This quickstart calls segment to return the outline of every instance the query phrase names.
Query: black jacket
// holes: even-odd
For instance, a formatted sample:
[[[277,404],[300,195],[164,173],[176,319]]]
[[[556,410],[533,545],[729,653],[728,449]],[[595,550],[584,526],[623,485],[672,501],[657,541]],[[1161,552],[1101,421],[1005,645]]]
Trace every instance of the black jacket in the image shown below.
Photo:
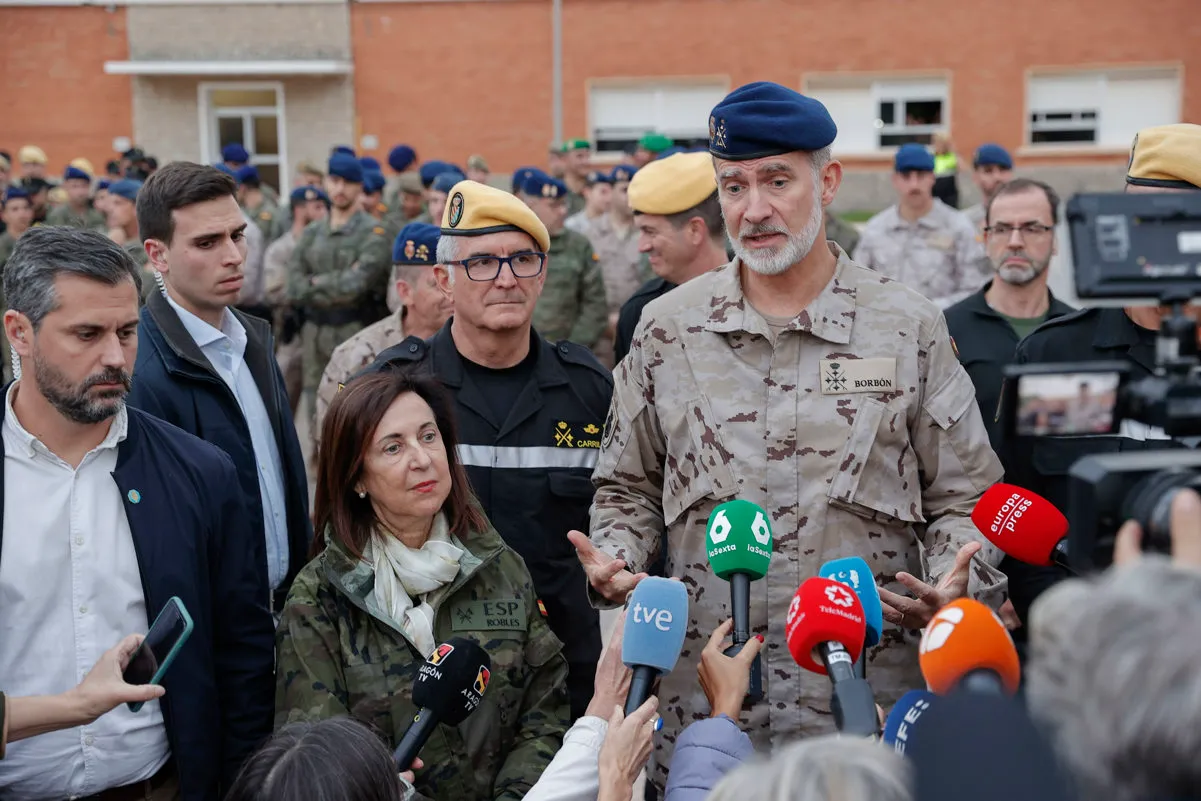
[[[177,314],[160,292],[152,292],[141,312],[139,327],[139,346],[129,404],[143,410],[223,449],[234,462],[255,537],[263,544],[263,567],[266,571],[265,540],[258,465],[248,426],[237,400],[184,327]],[[280,609],[293,578],[307,562],[312,535],[306,470],[283,379],[273,355],[273,340],[269,323],[230,309],[246,329],[247,341],[244,359],[259,390],[273,427],[283,470],[290,557],[286,579],[276,592],[275,608]]]
[[[674,289],[677,285],[657,276],[643,284],[621,307],[617,324],[614,347],[616,361],[620,361],[629,351],[636,328],[639,322],[643,308],[652,301]]]
[[[161,702],[170,748],[176,762],[183,801],[217,801],[232,782],[243,761],[272,733],[274,674],[273,623],[265,602],[267,583],[262,567],[262,537],[253,535],[229,457],[216,448],[136,409],[129,408],[127,438],[119,444],[117,464],[112,476],[121,494],[137,558],[147,611],[151,622],[172,596],[179,596],[194,622],[194,630],[164,678],[165,695]],[[4,502],[4,486],[0,479],[0,509]],[[0,404],[0,422],[6,408]]]

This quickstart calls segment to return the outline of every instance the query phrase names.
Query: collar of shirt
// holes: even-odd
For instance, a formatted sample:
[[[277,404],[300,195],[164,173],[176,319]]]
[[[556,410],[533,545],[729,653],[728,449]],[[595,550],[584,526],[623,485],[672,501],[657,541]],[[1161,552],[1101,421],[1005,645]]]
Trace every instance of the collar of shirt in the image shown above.
[[[38,439],[24,428],[14,411],[13,402],[21,382],[17,380],[12,383],[5,394],[5,415],[3,426],[23,447],[26,454],[31,457],[40,454],[57,459],[61,458],[52,452]],[[128,427],[128,412],[123,402],[113,419],[107,435],[101,443],[88,454],[116,447],[126,439]]]
[[[994,282],[991,278],[979,291],[970,295],[962,301],[963,307],[979,315],[1001,318],[1005,317],[988,304],[986,294]],[[1076,311],[1073,307],[1057,299],[1048,287],[1048,309],[1045,316],[1048,320]]]
[[[935,230],[943,228],[947,219],[943,209],[950,211],[952,210],[938,199],[934,199],[933,204],[927,213],[915,221],[909,222],[900,215],[899,204],[895,204],[885,211],[890,214],[889,228],[893,230],[899,230],[917,226]]]
[[[830,249],[837,259],[835,273],[822,291],[784,330],[794,330],[806,332],[826,341],[837,344],[849,344],[855,315],[857,289],[848,269],[853,263],[838,245],[829,242]],[[711,311],[705,325],[706,330],[725,333],[744,332],[770,336],[770,331],[765,319],[746,299],[741,286],[741,261],[738,258],[717,272]]]
[[[230,343],[232,354],[237,362],[243,358],[247,342],[246,330],[233,314],[226,308],[223,312],[221,329],[216,328],[182,307],[167,293],[166,300],[175,311],[188,334],[202,351],[222,340],[226,340]]]

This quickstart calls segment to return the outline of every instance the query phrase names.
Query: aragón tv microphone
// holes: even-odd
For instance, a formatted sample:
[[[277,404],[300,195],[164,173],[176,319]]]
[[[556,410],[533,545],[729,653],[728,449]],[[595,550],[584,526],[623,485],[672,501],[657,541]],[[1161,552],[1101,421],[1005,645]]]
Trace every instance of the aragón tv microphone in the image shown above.
[[[826,562],[819,570],[819,576],[837,581],[851,588],[857,595],[863,608],[866,628],[863,654],[855,661],[855,673],[860,678],[865,678],[866,649],[876,646],[880,642],[883,625],[882,606],[874,575],[866,561],[860,557],[847,557]]]
[[[1020,682],[1019,658],[1012,640],[1000,618],[984,604],[969,598],[960,598],[939,610],[926,627],[919,646],[919,661],[922,673],[932,691],[939,695],[945,695],[957,689],[980,693],[1012,695],[1017,692]]]
[[[891,746],[896,753],[903,754],[917,741],[920,731],[919,724],[923,714],[936,702],[937,696],[928,690],[911,690],[899,699],[886,719],[882,735],[882,739],[885,744]]]
[[[839,731],[852,735],[875,736],[880,728],[871,688],[865,680],[855,677],[853,664],[863,650],[866,630],[862,605],[855,593],[841,583],[823,577],[814,577],[805,581],[797,591],[789,608],[785,631],[790,652],[798,665],[812,672],[828,675],[833,685],[831,708]]]
[[[733,626],[732,637],[733,645],[725,651],[726,656],[735,656],[750,639],[749,609],[750,601],[750,583],[764,577],[768,571],[773,547],[769,517],[764,509],[747,500],[733,500],[717,506],[709,518],[706,537],[707,558],[714,575],[730,583]],[[761,659],[757,656],[752,665],[747,698],[754,704],[763,697]]]
[[[648,577],[638,583],[628,601],[628,609],[623,630],[622,662],[634,671],[625,706],[625,715],[629,715],[650,697],[655,679],[673,670],[683,646],[688,618],[688,595],[683,583],[660,577]]]
[[[489,655],[472,640],[455,637],[439,645],[419,668],[412,694],[413,703],[419,710],[394,752],[394,760],[400,770],[408,770],[424,745],[440,723],[455,726],[462,722],[479,706],[489,684],[491,665]]]
[[[1034,493],[1014,485],[999,483],[986,490],[974,508],[971,517],[978,530],[993,544],[1009,556],[1023,563],[1040,566],[1058,565],[1069,569],[1067,535],[1069,526],[1066,517],[1046,499]]]

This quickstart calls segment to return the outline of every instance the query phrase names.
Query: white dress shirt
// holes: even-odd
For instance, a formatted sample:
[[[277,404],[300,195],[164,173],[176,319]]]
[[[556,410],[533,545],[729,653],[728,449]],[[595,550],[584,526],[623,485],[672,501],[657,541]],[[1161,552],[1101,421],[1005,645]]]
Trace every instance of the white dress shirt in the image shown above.
[[[3,542],[0,548],[0,688],[12,696],[57,694],[75,687],[102,654],[130,633],[145,633],[154,610],[148,615],[135,548],[119,488],[111,474],[116,468],[118,444],[126,438],[127,412],[122,406],[103,442],[73,468],[23,428],[13,411],[12,401],[20,384],[12,384],[5,397]],[[33,801],[82,797],[152,777],[171,755],[159,701],[154,700],[134,714],[123,704],[89,725],[45,734],[10,744],[0,765],[0,798]]]
[[[235,397],[249,429],[257,466],[266,542],[268,577],[271,588],[276,590],[286,577],[289,565],[289,548],[282,461],[272,425],[264,401],[244,359],[247,337],[244,327],[228,309],[223,310],[222,326],[219,330],[185,309],[167,294],[166,299],[177,314],[186,330]]]

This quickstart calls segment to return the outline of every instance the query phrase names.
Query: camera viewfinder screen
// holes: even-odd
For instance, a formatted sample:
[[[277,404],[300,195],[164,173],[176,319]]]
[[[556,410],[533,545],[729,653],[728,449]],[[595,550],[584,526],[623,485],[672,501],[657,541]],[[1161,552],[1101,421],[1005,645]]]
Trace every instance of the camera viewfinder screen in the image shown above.
[[[1112,433],[1120,373],[1095,373],[1083,372],[1040,375],[1022,375],[1018,381],[1016,431],[1020,436],[1093,435]]]

